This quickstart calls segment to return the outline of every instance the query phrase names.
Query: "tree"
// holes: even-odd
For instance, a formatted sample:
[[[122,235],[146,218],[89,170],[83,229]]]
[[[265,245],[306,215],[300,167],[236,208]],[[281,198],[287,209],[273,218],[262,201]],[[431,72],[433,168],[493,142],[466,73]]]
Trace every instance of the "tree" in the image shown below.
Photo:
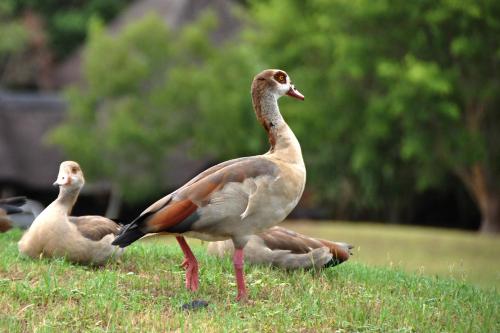
[[[51,140],[64,148],[67,156],[80,162],[87,177],[92,180],[105,178],[111,180],[116,191],[124,194],[126,199],[133,201],[149,194],[160,186],[157,179],[161,179],[161,161],[168,148],[158,142],[169,142],[169,132],[176,128],[168,126],[173,124],[168,107],[163,109],[159,101],[165,82],[165,70],[166,62],[172,54],[172,49],[168,42],[170,35],[165,25],[158,17],[150,16],[143,20],[129,26],[116,37],[108,35],[99,21],[93,21],[91,25],[84,57],[84,74],[87,84],[86,89],[70,88],[66,93],[69,107],[67,121],[51,134]],[[163,125],[165,131],[159,131]]]
[[[288,69],[298,79],[307,97],[308,112],[294,114],[302,125],[295,127],[304,144],[314,184],[323,188],[322,193],[338,192],[345,178],[363,204],[377,204],[381,198],[394,198],[412,191],[435,185],[448,173],[454,173],[461,179],[478,205],[483,219],[481,230],[488,232],[500,232],[500,115],[496,109],[500,104],[500,3],[496,1],[415,1],[403,2],[358,0],[352,1],[257,1],[252,6],[252,21],[257,23],[249,40],[272,65]]]
[[[54,88],[54,64],[67,56],[84,41],[87,25],[91,17],[98,17],[106,21],[111,19],[131,0],[119,0],[101,1],[97,0],[81,1],[72,1],[50,0],[45,1],[29,0],[3,0],[0,5],[0,84],[10,89],[31,89],[50,90]]]
[[[92,17],[97,16],[104,21],[108,21],[112,18],[130,2],[130,0],[114,0],[102,1],[98,0],[76,1],[47,0],[43,1],[31,0],[8,0],[4,3],[9,3],[18,15],[22,14],[25,10],[32,10],[37,14],[43,17],[49,37],[49,44],[54,53],[57,60],[65,57],[85,40],[88,22]]]
[[[346,205],[360,209],[373,208],[400,211],[417,191],[439,185],[451,172],[459,177],[477,203],[483,218],[482,231],[500,231],[500,153],[499,136],[500,114],[494,110],[500,100],[499,66],[500,4],[494,1],[434,1],[401,2],[357,0],[349,1],[340,0],[328,1],[252,1],[242,16],[245,26],[237,37],[221,45],[214,44],[210,37],[216,23],[214,16],[209,14],[175,35],[171,34],[157,18],[151,17],[127,28],[125,32],[113,38],[94,27],[89,38],[85,70],[89,87],[83,91],[74,90],[69,93],[69,122],[56,133],[56,139],[70,153],[78,156],[94,178],[105,177],[120,185],[129,201],[158,190],[162,156],[179,143],[189,141],[197,153],[202,152],[218,160],[259,153],[266,148],[265,136],[252,114],[249,88],[252,76],[264,68],[286,69],[306,96],[306,103],[293,103],[285,98],[280,101],[284,114],[303,146],[308,173],[308,189],[323,206]]]
[[[68,157],[79,161],[89,180],[106,179],[111,181],[115,190],[130,202],[138,201],[150,196],[159,195],[164,188],[163,169],[170,166],[164,164],[165,156],[181,143],[192,140],[194,149],[206,157],[218,151],[217,157],[230,155],[236,151],[250,151],[262,141],[252,139],[235,147],[235,140],[227,140],[228,127],[224,125],[239,123],[233,130],[234,137],[241,138],[256,127],[252,121],[248,126],[248,118],[252,116],[249,96],[243,104],[241,95],[225,97],[225,92],[244,82],[244,90],[248,96],[250,73],[255,73],[255,68],[250,69],[251,58],[238,48],[227,50],[218,48],[209,37],[217,25],[217,19],[213,13],[209,12],[173,36],[159,16],[151,15],[126,27],[124,31],[114,36],[107,34],[101,24],[95,20],[91,25],[84,56],[84,75],[87,85],[85,89],[71,88],[66,91],[69,109],[66,122],[53,132],[50,139],[64,149]],[[206,136],[217,137],[220,141],[203,142]],[[200,65],[210,63],[209,69],[200,72]],[[239,70],[216,72],[238,67]]]
[[[0,5],[0,84],[4,85],[6,80],[5,77],[8,76],[10,70],[9,66],[11,58],[23,50],[26,45],[27,39],[27,33],[20,21],[13,18],[13,9],[9,2],[2,2]]]

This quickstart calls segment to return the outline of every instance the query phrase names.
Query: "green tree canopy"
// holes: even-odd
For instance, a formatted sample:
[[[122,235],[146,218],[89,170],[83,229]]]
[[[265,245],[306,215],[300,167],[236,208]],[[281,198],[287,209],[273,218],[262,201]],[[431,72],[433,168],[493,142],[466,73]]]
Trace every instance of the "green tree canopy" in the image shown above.
[[[155,177],[160,178],[160,167],[165,151],[161,142],[168,141],[171,128],[165,120],[169,118],[169,108],[157,104],[165,89],[165,66],[172,53],[172,46],[168,43],[169,33],[161,20],[155,16],[149,18],[126,28],[124,32],[115,38],[106,34],[101,23],[95,21],[91,24],[84,59],[84,74],[88,84],[85,89],[70,88],[66,93],[69,104],[69,112],[66,124],[57,129],[52,135],[52,140],[62,145],[69,157],[79,161],[88,178],[93,179],[108,178],[125,193],[127,199],[134,200],[149,193],[156,185]],[[159,124],[165,125],[162,132]],[[157,156],[157,160],[152,160],[151,156]]]
[[[2,2],[0,5],[0,84],[4,85],[4,76],[8,69],[10,58],[11,57],[20,51],[25,47],[27,39],[27,33],[20,21],[13,17],[14,7],[8,2]]]
[[[107,21],[111,19],[131,1],[129,0],[109,0],[105,1],[97,0],[76,1],[72,0],[46,0],[42,1],[34,0],[5,0],[4,2],[8,4],[19,14],[26,10],[31,9],[44,18],[45,26],[49,36],[49,43],[57,59],[63,58],[69,54],[85,40],[88,23],[91,17],[97,16],[102,20]]]
[[[288,69],[298,79],[308,98],[308,112],[297,114],[301,125],[295,126],[304,148],[313,182],[324,188],[323,194],[343,195],[339,189],[340,181],[346,178],[356,193],[355,199],[364,204],[377,204],[382,199],[391,200],[417,189],[429,187],[440,181],[445,173],[454,173],[463,181],[480,208],[484,230],[500,230],[500,156],[499,141],[500,115],[496,110],[500,101],[500,4],[496,1],[416,1],[403,2],[358,0],[340,1],[259,1],[252,6],[252,18],[256,23],[249,39],[270,64]]]
[[[252,114],[249,87],[254,74],[265,68],[281,68],[287,71],[306,96],[306,103],[297,103],[284,99],[280,101],[283,113],[302,144],[308,171],[308,188],[323,205],[343,202],[360,207],[391,207],[403,202],[417,191],[438,184],[445,175],[454,174],[462,180],[481,210],[484,230],[500,231],[500,114],[495,111],[500,99],[499,69],[500,55],[500,3],[491,0],[473,1],[435,1],[402,2],[357,0],[313,1],[252,1],[242,16],[247,24],[236,38],[222,45],[213,44],[210,37],[216,23],[214,16],[209,14],[177,34],[171,34],[157,18],[152,17],[131,26],[117,37],[110,37],[94,27],[91,31],[87,47],[85,73],[89,86],[85,91],[74,90],[69,93],[70,109],[69,122],[56,133],[57,141],[85,161],[82,165],[96,176],[105,176],[122,185],[130,200],[158,188],[158,169],[163,156],[176,144],[189,140],[197,151],[221,159],[260,153],[266,148],[265,136]]]
[[[249,78],[256,69],[245,50],[236,48],[225,51],[216,47],[208,37],[218,24],[215,16],[210,12],[174,36],[159,17],[152,14],[129,26],[116,36],[109,36],[98,21],[94,21],[91,26],[84,56],[84,74],[87,85],[86,89],[72,88],[67,91],[69,110],[67,121],[51,134],[51,140],[63,147],[68,157],[79,161],[88,179],[109,179],[123,194],[126,201],[139,201],[165,188],[164,168],[169,167],[165,163],[165,156],[181,143],[189,141],[197,153],[216,158],[234,156],[242,152],[253,153],[265,140],[248,134],[256,129],[249,100]],[[201,63],[210,63],[208,70],[200,70]],[[228,140],[229,133],[235,136],[235,140]],[[225,89],[232,92],[226,97]]]

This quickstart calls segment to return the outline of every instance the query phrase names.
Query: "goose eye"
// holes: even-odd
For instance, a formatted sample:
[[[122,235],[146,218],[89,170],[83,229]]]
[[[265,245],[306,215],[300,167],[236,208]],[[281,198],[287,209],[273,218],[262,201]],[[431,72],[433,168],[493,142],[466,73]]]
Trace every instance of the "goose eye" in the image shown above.
[[[282,84],[286,83],[286,74],[282,72],[277,72],[274,76],[275,80],[278,82]]]

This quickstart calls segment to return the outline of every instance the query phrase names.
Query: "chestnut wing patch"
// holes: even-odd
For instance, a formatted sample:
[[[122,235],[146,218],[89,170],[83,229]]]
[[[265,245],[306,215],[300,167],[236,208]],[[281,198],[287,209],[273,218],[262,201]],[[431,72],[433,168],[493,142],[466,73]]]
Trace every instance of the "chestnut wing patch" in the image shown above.
[[[174,227],[184,221],[198,209],[198,206],[188,199],[177,201],[171,201],[161,209],[154,213],[148,218],[146,223],[148,232],[160,232],[164,231],[168,232],[171,227]]]

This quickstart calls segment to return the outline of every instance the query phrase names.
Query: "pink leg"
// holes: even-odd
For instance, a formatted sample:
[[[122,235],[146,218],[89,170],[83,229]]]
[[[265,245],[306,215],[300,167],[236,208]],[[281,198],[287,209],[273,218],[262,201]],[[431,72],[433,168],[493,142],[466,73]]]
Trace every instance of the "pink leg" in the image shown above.
[[[196,291],[199,287],[198,266],[197,260],[191,250],[184,237],[180,236],[176,236],[176,240],[177,240],[184,254],[185,259],[181,265],[186,271],[186,288],[192,291]]]
[[[244,255],[243,253],[243,249],[236,248],[234,253],[233,260],[238,291],[237,301],[247,301],[248,297],[245,285],[243,269],[244,265],[244,261],[243,259]]]

